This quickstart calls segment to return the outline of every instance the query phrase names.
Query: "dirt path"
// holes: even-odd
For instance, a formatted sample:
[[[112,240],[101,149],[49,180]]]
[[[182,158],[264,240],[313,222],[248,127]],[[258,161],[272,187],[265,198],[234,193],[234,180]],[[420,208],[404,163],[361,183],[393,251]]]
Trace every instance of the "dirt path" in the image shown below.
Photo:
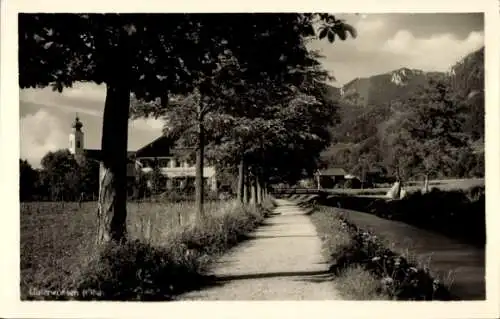
[[[278,206],[275,210],[276,215],[267,219],[264,225],[258,228],[254,233],[250,234],[251,239],[243,243],[221,259],[215,266],[213,272],[217,279],[215,285],[205,289],[188,293],[180,296],[179,300],[329,300],[340,299],[328,272],[328,266],[321,254],[321,243],[313,225],[301,209],[288,200],[277,200]]]

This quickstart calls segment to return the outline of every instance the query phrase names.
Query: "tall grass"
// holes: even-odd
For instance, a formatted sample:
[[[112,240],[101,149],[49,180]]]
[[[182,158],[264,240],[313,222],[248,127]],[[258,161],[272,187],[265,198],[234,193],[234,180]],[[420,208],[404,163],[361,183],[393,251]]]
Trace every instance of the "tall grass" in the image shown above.
[[[269,202],[264,206],[242,206],[233,201],[208,203],[206,209],[206,217],[202,222],[195,219],[193,203],[129,203],[127,225],[130,240],[121,246],[96,247],[94,241],[96,230],[95,203],[84,203],[82,207],[77,204],[31,203],[22,205],[21,218],[21,299],[87,299],[122,300],[171,300],[175,294],[200,285],[203,274],[215,258],[235,244],[262,221],[264,212],[271,207]]]
[[[338,290],[343,294],[345,298],[359,300],[387,299],[391,300],[449,300],[453,298],[445,286],[431,277],[427,266],[423,269],[409,262],[405,257],[397,255],[388,248],[384,242],[371,233],[358,228],[354,225],[347,222],[337,208],[321,207],[310,216],[323,240],[323,246],[326,254],[332,264],[330,270],[336,275],[335,284]]]

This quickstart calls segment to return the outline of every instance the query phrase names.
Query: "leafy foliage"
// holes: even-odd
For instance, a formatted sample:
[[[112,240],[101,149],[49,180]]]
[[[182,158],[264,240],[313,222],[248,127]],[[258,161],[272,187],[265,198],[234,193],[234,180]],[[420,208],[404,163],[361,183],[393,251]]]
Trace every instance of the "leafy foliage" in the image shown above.
[[[322,82],[328,79],[328,74],[320,66],[317,54],[307,51],[304,38],[314,36],[313,21],[323,21],[319,32],[336,33],[341,39],[346,40],[346,32],[355,37],[355,29],[329,15],[286,15],[245,15],[240,18],[246,21],[254,21],[254,30],[240,30],[243,35],[247,34],[253,40],[240,43],[241,39],[228,38],[226,47],[231,53],[222,60],[217,60],[219,68],[209,76],[204,75],[203,86],[184,97],[174,97],[162,105],[136,100],[133,107],[134,116],[163,116],[166,120],[166,133],[179,139],[180,144],[199,147],[199,125],[203,125],[204,137],[208,143],[207,157],[222,167],[236,166],[242,155],[255,170],[263,171],[264,165],[273,177],[297,179],[301,177],[304,169],[310,171],[315,167],[317,154],[329,143],[329,136],[325,129],[334,117],[335,105],[326,99]],[[266,55],[256,54],[258,50],[266,51]],[[288,160],[283,162],[283,156],[277,155],[285,155]]]
[[[21,14],[19,18],[19,36],[20,88],[51,86],[60,92],[77,81],[89,81],[106,84],[107,89],[104,113],[102,147],[102,177],[99,201],[99,217],[101,221],[99,241],[113,240],[120,242],[125,239],[126,201],[126,163],[127,129],[131,94],[142,103],[132,108],[133,115],[162,117],[168,109],[169,96],[176,95],[193,98],[196,109],[195,117],[197,138],[197,179],[196,198],[201,216],[203,209],[203,194],[202,171],[204,155],[204,122],[208,112],[218,113],[229,104],[240,106],[235,99],[238,89],[268,81],[293,86],[304,81],[304,74],[319,64],[306,48],[305,39],[315,36],[314,24],[320,24],[322,33],[333,43],[335,34],[345,41],[348,33],[355,37],[355,30],[329,14],[174,14],[168,16],[153,14]],[[246,106],[246,115],[261,108]]]
[[[94,161],[84,159],[78,163],[73,156],[67,149],[49,152],[42,158],[42,168],[37,171],[33,170],[26,161],[20,160],[21,196],[21,201],[33,199],[62,200],[73,201],[83,199],[87,199],[93,194],[97,194],[98,190],[98,184],[99,164]]]

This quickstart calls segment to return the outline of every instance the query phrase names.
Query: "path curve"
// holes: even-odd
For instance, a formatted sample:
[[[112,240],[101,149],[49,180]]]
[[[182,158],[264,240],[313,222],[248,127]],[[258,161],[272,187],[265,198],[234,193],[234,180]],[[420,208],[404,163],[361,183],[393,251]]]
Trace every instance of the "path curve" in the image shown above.
[[[336,300],[341,299],[328,272],[328,264],[322,255],[321,248],[321,242],[312,223],[303,210],[290,201],[284,200],[276,200],[277,206],[274,211],[275,215],[265,220],[264,224],[251,234],[249,240],[242,243],[222,258],[214,265],[213,274],[216,278],[216,283],[208,288],[180,295],[179,300]]]

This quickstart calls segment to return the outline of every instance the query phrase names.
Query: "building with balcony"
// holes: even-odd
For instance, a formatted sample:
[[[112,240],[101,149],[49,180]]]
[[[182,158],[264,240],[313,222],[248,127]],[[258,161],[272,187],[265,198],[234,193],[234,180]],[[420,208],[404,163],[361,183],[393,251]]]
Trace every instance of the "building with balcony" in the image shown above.
[[[185,189],[194,188],[196,172],[195,161],[195,148],[176,147],[175,141],[165,136],[161,136],[155,140],[136,151],[134,159],[140,163],[142,172],[146,174],[153,171],[154,167],[158,167],[164,179],[164,184],[166,189]],[[204,166],[203,173],[204,182],[210,191],[217,191],[217,184],[216,171],[214,166],[209,164]]]

